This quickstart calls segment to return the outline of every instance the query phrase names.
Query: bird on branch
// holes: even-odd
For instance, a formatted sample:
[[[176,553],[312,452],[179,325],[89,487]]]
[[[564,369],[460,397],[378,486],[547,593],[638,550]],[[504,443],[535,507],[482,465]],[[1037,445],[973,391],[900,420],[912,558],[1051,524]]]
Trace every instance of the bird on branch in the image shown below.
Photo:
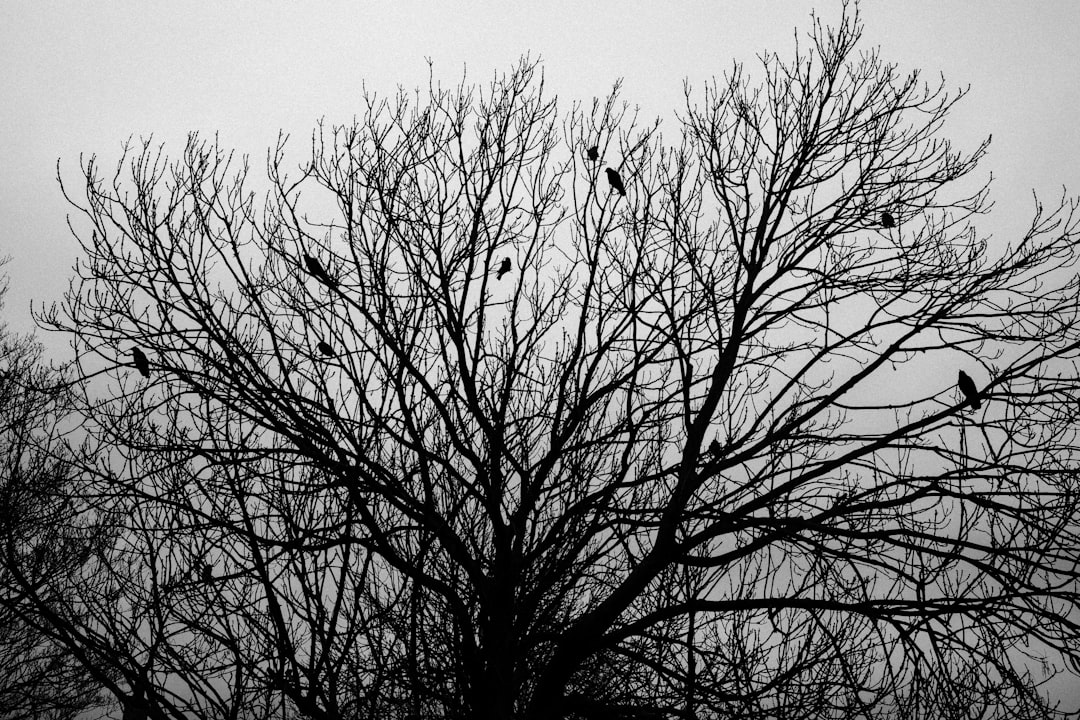
[[[958,376],[958,387],[968,403],[976,410],[981,409],[981,401],[978,389],[974,381],[961,369]]]
[[[510,272],[511,268],[511,261],[508,257],[503,260],[498,269],[497,274],[497,280],[502,278],[506,274]]]
[[[594,162],[598,160],[599,156],[598,147],[594,145],[594,146],[587,148],[587,156],[589,160]]]
[[[316,346],[317,349],[323,356],[330,357],[334,355],[334,351],[330,345],[324,341],[319,341]]]
[[[313,276],[331,288],[336,288],[338,285],[338,281],[329,275],[316,258],[308,254],[304,254],[304,259],[307,270]]]
[[[887,229],[895,227],[895,218],[891,213],[887,211],[883,211],[881,217],[881,225]]]
[[[150,366],[147,356],[137,347],[132,349],[133,363],[138,372],[145,378],[150,378]]]
[[[609,167],[605,169],[608,180],[612,188],[618,192],[621,196],[625,196],[626,194],[625,188],[621,177],[617,171]]]

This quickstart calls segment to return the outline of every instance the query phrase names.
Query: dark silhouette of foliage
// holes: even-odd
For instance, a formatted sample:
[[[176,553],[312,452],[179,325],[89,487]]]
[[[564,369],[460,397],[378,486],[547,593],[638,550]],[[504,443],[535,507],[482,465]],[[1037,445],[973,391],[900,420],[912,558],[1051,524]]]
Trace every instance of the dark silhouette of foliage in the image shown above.
[[[766,53],[760,89],[740,69],[689,94],[673,146],[612,97],[561,116],[528,61],[482,90],[442,91],[434,81],[424,102],[370,98],[357,123],[316,131],[311,161],[289,177],[282,142],[270,156],[267,198],[251,204],[248,178],[224,150],[194,138],[172,166],[151,146],[132,153],[130,178],[84,165],[80,274],[62,306],[40,321],[70,335],[88,383],[85,430],[93,437],[85,492],[115,531],[79,592],[79,630],[63,637],[119,700],[138,686],[169,716],[275,718],[280,710],[312,718],[797,718],[1054,717],[1038,663],[1077,663],[1077,443],[1079,334],[1074,203],[1037,209],[1028,233],[998,244],[964,228],[986,209],[986,190],[969,182],[987,146],[961,153],[941,137],[954,97],[856,47],[861,27],[850,7],[836,27],[815,26],[790,63]],[[593,167],[580,167],[580,147],[591,141],[616,148],[636,192],[614,211]],[[156,354],[151,383],[100,382],[94,372],[132,342]],[[986,369],[986,413],[966,414],[941,368],[978,362]],[[495,259],[514,257],[520,281],[496,294],[489,289]],[[310,337],[328,337],[350,348],[333,363],[311,362]],[[298,256],[325,286],[322,262],[336,271],[329,294],[295,271]],[[887,210],[905,219],[897,233],[866,226]],[[192,582],[190,567],[212,557],[214,583]],[[299,206],[310,189],[336,200],[320,209]]]

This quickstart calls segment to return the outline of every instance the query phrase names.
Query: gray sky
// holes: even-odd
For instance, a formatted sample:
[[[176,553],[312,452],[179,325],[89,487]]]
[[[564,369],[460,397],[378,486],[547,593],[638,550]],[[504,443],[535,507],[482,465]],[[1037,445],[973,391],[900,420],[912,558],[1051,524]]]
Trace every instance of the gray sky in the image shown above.
[[[812,7],[827,21],[839,17],[840,0],[797,1],[733,0],[676,3],[638,2],[362,2],[44,2],[40,0],[5,0],[0,5],[0,119],[6,141],[0,147],[0,254],[10,254],[11,290],[4,315],[14,329],[29,329],[28,303],[60,299],[77,249],[65,226],[66,208],[54,178],[56,158],[75,189],[79,153],[97,153],[106,167],[116,162],[124,139],[152,134],[178,153],[188,130],[219,134],[222,145],[250,153],[257,169],[281,128],[293,133],[292,158],[299,163],[315,121],[348,122],[358,110],[362,85],[384,94],[426,83],[429,56],[443,84],[455,84],[466,67],[471,81],[486,83],[495,71],[507,70],[525,51],[543,59],[548,91],[559,95],[561,107],[607,94],[617,77],[625,80],[623,97],[650,118],[680,108],[684,78],[698,87],[739,59],[753,69],[755,53],[767,47],[790,57],[795,26],[806,28]],[[884,57],[908,69],[921,67],[932,81],[942,71],[950,88],[971,84],[971,93],[945,132],[966,148],[991,132],[995,140],[982,170],[996,177],[991,197],[998,204],[979,229],[1002,240],[1023,229],[1030,217],[1032,187],[1053,201],[1065,185],[1080,195],[1080,134],[1076,120],[1080,99],[1080,4],[1071,0],[1016,1],[864,0],[865,47],[880,46]]]

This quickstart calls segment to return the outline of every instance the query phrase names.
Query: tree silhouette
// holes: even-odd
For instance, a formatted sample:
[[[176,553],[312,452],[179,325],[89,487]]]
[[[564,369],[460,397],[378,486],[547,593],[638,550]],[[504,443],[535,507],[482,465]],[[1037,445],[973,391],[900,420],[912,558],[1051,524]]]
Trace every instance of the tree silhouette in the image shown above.
[[[246,171],[230,166],[229,153],[192,137],[180,161],[166,167],[149,145],[130,157],[131,179],[102,180],[95,159],[84,166],[84,261],[65,303],[41,322],[70,334],[87,378],[124,343],[137,343],[159,357],[151,383],[101,382],[84,407],[96,450],[87,489],[118,529],[103,581],[122,592],[124,612],[112,619],[86,590],[84,634],[67,640],[75,649],[111,640],[114,654],[83,653],[130,683],[145,673],[158,705],[199,717],[272,716],[282,704],[306,717],[610,718],[817,718],[1052,715],[1031,656],[1076,663],[1076,581],[1077,257],[1073,204],[1037,211],[1027,235],[994,245],[965,228],[985,207],[985,189],[962,193],[986,147],[962,154],[939,136],[955,98],[856,48],[861,26],[850,9],[836,28],[817,24],[791,63],[764,55],[764,87],[755,89],[740,68],[688,98],[677,145],[668,146],[613,96],[562,117],[540,90],[537,67],[525,62],[481,91],[444,91],[433,81],[425,104],[371,99],[357,124],[316,131],[312,161],[290,178],[282,142],[270,156],[267,200],[250,204]],[[613,214],[592,167],[577,167],[585,138],[615,144],[637,192]],[[987,366],[987,412],[972,418],[936,366],[969,361]],[[336,269],[337,293],[321,293],[294,270],[306,247]],[[311,362],[311,336],[341,338],[350,351],[333,364]],[[522,279],[514,288],[491,292],[491,270],[512,254]],[[888,208],[904,217],[903,232],[879,233],[865,224]],[[302,188],[331,193],[333,210],[297,207]],[[212,586],[189,582],[194,561],[211,556],[217,573]]]
[[[99,686],[48,623],[41,623],[42,610],[48,613],[83,569],[90,537],[88,528],[73,519],[71,496],[78,493],[63,444],[63,421],[70,418],[71,398],[64,390],[60,375],[44,366],[41,347],[28,337],[16,336],[0,325],[0,719],[30,718],[52,720],[70,719],[98,703]],[[7,291],[6,281],[0,283],[0,300]]]

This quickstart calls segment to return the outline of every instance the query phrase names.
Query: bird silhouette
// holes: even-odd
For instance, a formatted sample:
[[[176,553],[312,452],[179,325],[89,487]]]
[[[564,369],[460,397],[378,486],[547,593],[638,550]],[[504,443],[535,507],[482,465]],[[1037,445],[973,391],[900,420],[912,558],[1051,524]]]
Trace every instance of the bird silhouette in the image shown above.
[[[511,261],[508,257],[503,260],[498,269],[497,274],[497,279],[500,279],[511,270]]]
[[[970,405],[977,410],[981,408],[981,401],[978,389],[974,381],[961,369],[958,376],[958,387]]]
[[[599,159],[598,146],[592,146],[587,149],[587,156],[590,161],[596,161]]]
[[[308,254],[304,254],[304,259],[308,272],[325,284],[333,288],[338,286],[337,281],[329,275],[316,258]]]
[[[605,170],[607,178],[613,189],[615,189],[621,196],[625,196],[626,194],[625,188],[622,180],[618,172],[608,166]]]
[[[146,378],[150,378],[150,366],[147,356],[137,347],[132,349],[133,363],[136,368],[141,375]]]
[[[721,447],[715,438],[709,445],[709,450],[712,455],[718,457],[721,453]]]
[[[208,583],[213,580],[213,569],[211,563],[204,563],[201,570],[201,581]]]
[[[323,356],[330,357],[334,355],[334,351],[330,345],[324,341],[319,341],[316,346],[318,350]]]
[[[891,213],[887,211],[883,211],[881,215],[881,225],[885,228],[891,228],[895,227],[895,218]]]

